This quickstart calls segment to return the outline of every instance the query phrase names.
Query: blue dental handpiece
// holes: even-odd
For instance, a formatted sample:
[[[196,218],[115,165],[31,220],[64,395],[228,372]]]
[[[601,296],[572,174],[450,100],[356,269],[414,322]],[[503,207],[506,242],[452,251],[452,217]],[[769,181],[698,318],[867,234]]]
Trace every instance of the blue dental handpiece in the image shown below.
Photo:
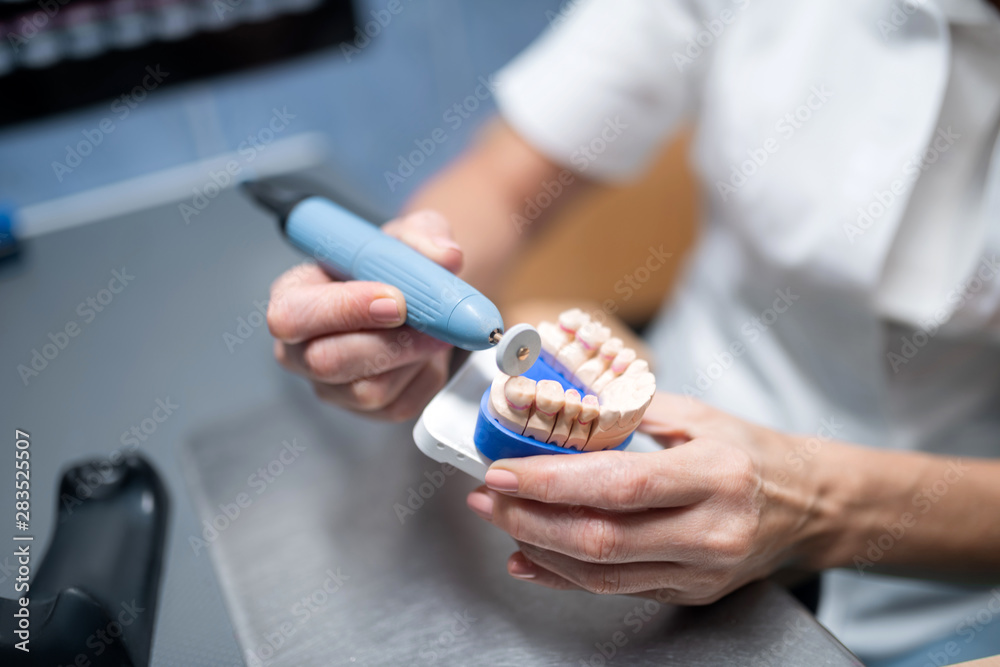
[[[260,205],[278,215],[284,232],[291,243],[311,256],[336,278],[382,282],[397,287],[405,297],[407,309],[406,323],[417,330],[466,350],[486,350],[500,342],[504,329],[503,320],[497,307],[477,290],[428,258],[353,213],[325,198],[313,196],[264,182],[250,182],[242,185]]]

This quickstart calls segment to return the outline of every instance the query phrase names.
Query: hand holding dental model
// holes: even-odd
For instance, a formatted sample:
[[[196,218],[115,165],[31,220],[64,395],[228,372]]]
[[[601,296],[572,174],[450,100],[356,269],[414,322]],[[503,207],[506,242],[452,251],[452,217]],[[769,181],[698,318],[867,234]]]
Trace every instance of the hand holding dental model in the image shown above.
[[[379,418],[397,421],[414,418],[447,380],[453,346],[405,325],[408,304],[400,289],[387,284],[365,281],[338,281],[315,264],[305,264],[289,270],[273,283],[267,316],[269,329],[276,339],[274,353],[284,368],[309,378],[318,397],[345,408]],[[462,267],[462,252],[451,237],[449,224],[442,216],[426,210],[386,224],[381,229],[453,273]]]
[[[977,546],[980,539],[996,539],[995,522],[985,533],[957,535],[944,544],[939,538],[950,524],[967,519],[965,507],[938,502],[930,512],[918,513],[920,505],[932,505],[934,485],[948,484],[948,500],[967,494],[995,493],[995,480],[1000,466],[964,459],[945,461],[928,455],[875,450],[829,439],[818,450],[809,447],[810,437],[782,433],[738,419],[690,398],[657,392],[646,410],[639,428],[666,447],[660,452],[598,451],[579,456],[538,456],[495,461],[486,474],[485,485],[468,495],[467,506],[482,518],[511,535],[519,549],[508,558],[507,569],[512,576],[554,589],[580,589],[599,594],[633,594],[672,604],[707,604],[746,584],[786,568],[808,571],[845,567],[884,572],[921,566],[966,574],[995,572],[997,555]],[[901,528],[906,536],[871,561],[870,544]],[[900,506],[920,519],[902,529]]]
[[[498,376],[489,394],[491,408],[515,431],[554,445],[581,450],[608,450],[638,426],[666,446],[661,452],[590,451],[582,455],[549,455],[495,461],[486,475],[486,486],[470,494],[468,504],[476,513],[512,535],[521,549],[508,560],[511,575],[550,587],[651,596],[665,603],[696,604],[710,602],[745,583],[790,566],[809,570],[859,566],[856,559],[915,506],[914,491],[948,483],[948,494],[906,531],[906,537],[864,571],[922,568],[945,573],[980,574],[996,572],[996,522],[980,522],[967,508],[997,498],[998,463],[909,452],[882,451],[829,440],[807,460],[795,457],[806,449],[806,438],[754,425],[688,398],[653,392],[653,377],[635,353],[579,311],[566,311],[556,324],[539,324],[544,357],[585,392],[519,377]],[[406,300],[398,289],[381,283],[335,280],[313,264],[294,268],[275,282],[267,316],[279,362],[310,379],[321,399],[378,417],[399,420],[414,417],[446,383],[452,347],[406,326]],[[382,228],[453,272],[460,269],[463,257],[443,216],[421,211]]]

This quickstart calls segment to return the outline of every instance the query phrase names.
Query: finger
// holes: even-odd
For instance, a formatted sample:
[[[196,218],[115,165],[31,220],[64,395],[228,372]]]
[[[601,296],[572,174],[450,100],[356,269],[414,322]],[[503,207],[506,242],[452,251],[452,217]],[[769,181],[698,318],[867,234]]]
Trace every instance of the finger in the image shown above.
[[[665,562],[648,562],[621,564],[595,564],[582,562],[565,555],[526,544],[519,544],[522,554],[531,562],[589,592],[602,595],[621,594],[629,595],[654,591],[666,588],[675,588],[678,580],[684,577],[683,567],[675,563]]]
[[[580,586],[549,570],[531,561],[521,551],[513,553],[507,563],[508,572],[513,577],[552,589],[559,590],[583,590]],[[671,588],[661,588],[656,590],[642,591],[630,595],[651,599],[663,605],[682,603],[685,599],[681,592]],[[655,613],[656,608],[650,613]]]
[[[319,336],[337,333],[373,329],[381,329],[400,326],[406,319],[406,305],[404,295],[395,287],[375,282],[358,281],[340,282],[333,281],[323,284],[299,285],[286,289],[269,303],[267,318],[270,331],[277,338],[289,343],[297,343]]]
[[[360,379],[349,383],[337,385],[314,381],[312,383],[314,391],[320,399],[356,412],[373,413],[383,409],[396,400],[422,369],[424,362],[417,362],[370,378]]]
[[[446,343],[406,328],[397,330],[385,331],[366,331],[340,334],[318,338],[297,345],[285,346],[284,355],[279,361],[289,370],[317,381],[335,384],[342,384],[361,379],[368,379],[385,372],[424,360],[435,353],[445,350],[449,347]]]
[[[451,354],[449,349],[428,359],[419,372],[400,394],[398,398],[385,408],[372,414],[380,418],[395,422],[413,419],[419,414],[435,394],[444,386],[448,379],[448,367]]]
[[[664,444],[670,446],[683,443],[697,437],[705,436],[717,421],[718,414],[713,408],[691,397],[657,391],[645,412],[638,428],[642,431],[651,435]]]
[[[507,570],[510,575],[521,580],[530,581],[535,584],[558,590],[581,590],[579,586],[554,573],[539,566],[528,559],[522,552],[518,551],[510,556],[507,563]]]
[[[468,496],[467,503],[478,514],[512,536],[515,540],[564,554],[585,562],[598,563],[622,563],[666,560],[677,561],[690,559],[698,548],[701,532],[691,530],[691,520],[686,517],[690,512],[684,509],[651,510],[646,512],[610,513],[579,506],[556,505],[506,496],[481,487]]]
[[[288,290],[300,286],[328,284],[333,279],[320,267],[314,263],[303,263],[291,268],[276,279],[271,285],[271,299],[279,298]]]
[[[433,210],[423,210],[389,222],[381,228],[384,232],[397,238],[455,274],[461,269],[463,258],[462,250],[452,237],[450,225],[445,217]]]
[[[652,508],[685,506],[705,499],[715,490],[701,449],[694,446],[686,446],[650,453],[610,451],[589,452],[585,454],[553,456],[538,456],[496,461],[484,477],[488,487],[500,492],[543,502],[586,506],[612,510],[635,510]]]
[[[417,369],[409,383],[404,382],[407,372],[404,376],[403,369],[397,369],[385,375],[399,373],[388,380],[393,386],[403,386],[391,401],[373,399],[369,402],[365,400],[366,391],[377,392],[377,385],[367,385],[362,381],[356,381],[347,385],[336,385],[314,386],[323,399],[362,413],[370,417],[392,421],[404,421],[414,418],[447,381],[450,351],[446,351],[415,365]]]

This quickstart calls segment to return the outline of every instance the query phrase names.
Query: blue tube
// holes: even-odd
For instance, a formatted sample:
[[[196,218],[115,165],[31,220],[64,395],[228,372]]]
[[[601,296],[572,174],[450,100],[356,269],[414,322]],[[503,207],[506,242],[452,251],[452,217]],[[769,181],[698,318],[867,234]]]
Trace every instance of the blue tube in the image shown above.
[[[327,199],[314,196],[297,203],[288,214],[284,226],[286,235],[295,246],[312,256],[332,275],[338,278],[380,282],[397,287],[405,295],[407,310],[406,324],[436,338],[467,350],[480,350],[492,347],[490,336],[493,331],[503,331],[503,322],[497,307],[482,294],[450,272],[400,241],[383,233],[375,226]]]

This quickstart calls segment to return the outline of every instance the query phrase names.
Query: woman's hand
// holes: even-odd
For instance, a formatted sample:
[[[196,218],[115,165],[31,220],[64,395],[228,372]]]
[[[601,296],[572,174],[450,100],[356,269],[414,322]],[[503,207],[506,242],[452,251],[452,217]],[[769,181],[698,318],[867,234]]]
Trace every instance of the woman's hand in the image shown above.
[[[822,551],[838,512],[819,480],[792,474],[785,456],[803,444],[803,438],[778,433],[740,420],[686,398],[662,393],[655,395],[640,428],[658,439],[667,448],[657,453],[603,452],[510,459],[495,462],[486,475],[486,485],[468,496],[469,507],[512,536],[521,548],[508,561],[509,573],[555,589],[577,588],[600,594],[637,594],[682,604],[708,604],[754,579],[763,578],[785,565],[814,566],[812,554]]]
[[[405,297],[396,287],[375,282],[335,281],[317,266],[311,264],[292,268],[273,283],[267,316],[269,328],[275,339],[274,355],[285,368],[310,379],[317,395],[328,402],[376,417],[398,421],[414,417],[447,381],[452,346],[403,325],[406,317]],[[421,211],[386,224],[382,229],[453,272],[458,272],[462,263],[462,252],[451,237],[449,224],[442,216],[431,211]]]

